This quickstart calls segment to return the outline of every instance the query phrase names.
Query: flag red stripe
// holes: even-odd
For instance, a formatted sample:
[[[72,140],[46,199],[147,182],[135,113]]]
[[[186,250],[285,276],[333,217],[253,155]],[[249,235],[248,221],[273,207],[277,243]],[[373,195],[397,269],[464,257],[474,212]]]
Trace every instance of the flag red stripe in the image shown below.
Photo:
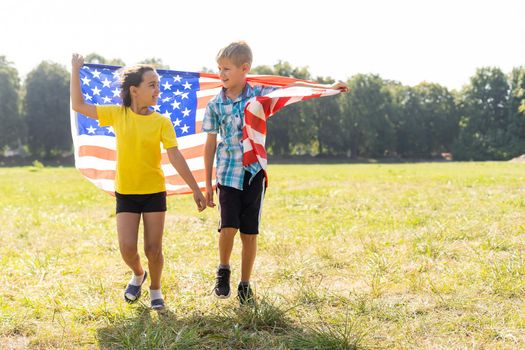
[[[184,158],[187,159],[195,158],[203,155],[203,153],[204,145],[200,145],[185,149],[180,149],[180,151]],[[161,163],[165,164],[169,163],[169,159],[167,153],[163,153]]]
[[[86,177],[92,179],[105,179],[114,180],[115,178],[115,170],[101,170],[90,168],[79,168],[79,171]]]
[[[262,134],[266,134],[266,120],[260,119],[259,117],[255,116],[250,112],[247,109],[245,112],[246,124],[250,126],[253,129],[257,131]]]
[[[108,180],[114,180],[116,172],[115,170],[100,170],[89,168],[79,168],[80,172],[86,177],[90,179],[99,180],[103,179]],[[178,173],[174,175],[166,176],[165,175],[166,183],[173,185],[186,185],[186,183],[183,179]],[[192,173],[195,178],[196,182],[204,182],[206,178],[205,177],[205,169],[200,169],[198,170],[193,170]]]
[[[252,141],[252,146],[257,154],[262,157],[262,158],[267,159],[267,154],[263,145],[256,143]]]
[[[203,96],[198,98],[197,105],[197,109],[201,109],[206,107],[207,103],[213,98],[216,96],[212,95],[209,95],[211,96]]]
[[[286,104],[290,99],[290,97],[282,97],[280,98],[279,98],[274,106],[272,111],[271,114],[273,114],[275,113],[286,105]],[[272,115],[267,115],[267,119],[268,118]]]
[[[254,151],[252,150],[251,150],[243,153],[243,165],[246,166],[250,164],[258,162],[258,160]]]
[[[186,183],[181,176],[177,174],[178,175],[175,175],[165,176],[166,183],[172,185],[186,185]],[[205,181],[205,169],[201,169],[197,170],[193,170],[192,173],[197,183]]]
[[[220,87],[222,87],[222,83],[219,79],[219,81],[213,82],[199,82],[200,88],[200,90],[206,90],[215,88]]]
[[[79,147],[79,155],[80,157],[85,156],[90,156],[95,157],[106,160],[116,161],[116,151],[112,149],[104,148],[106,147],[94,146],[88,146],[84,145]]]

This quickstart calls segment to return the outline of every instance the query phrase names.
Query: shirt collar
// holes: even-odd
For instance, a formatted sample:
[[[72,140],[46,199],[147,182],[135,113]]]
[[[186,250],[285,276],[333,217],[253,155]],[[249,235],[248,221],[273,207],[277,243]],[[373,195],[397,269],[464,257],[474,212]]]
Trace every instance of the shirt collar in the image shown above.
[[[253,89],[250,84],[246,83],[241,93],[233,100],[229,98],[225,95],[226,90],[223,86],[220,93],[218,96],[217,102],[223,104],[228,104],[238,102],[247,98],[249,98],[253,97]]]

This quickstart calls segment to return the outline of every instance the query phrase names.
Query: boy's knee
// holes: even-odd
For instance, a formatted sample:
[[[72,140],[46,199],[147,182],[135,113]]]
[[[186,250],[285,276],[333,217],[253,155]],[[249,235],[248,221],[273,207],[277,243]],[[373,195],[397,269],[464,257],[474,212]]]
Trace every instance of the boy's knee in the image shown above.
[[[232,237],[235,236],[238,230],[237,228],[233,228],[227,227],[229,228],[221,228],[220,232],[222,236],[223,235]]]
[[[245,234],[241,233],[241,239],[244,243],[248,243],[253,242],[257,240],[257,235],[253,234]]]

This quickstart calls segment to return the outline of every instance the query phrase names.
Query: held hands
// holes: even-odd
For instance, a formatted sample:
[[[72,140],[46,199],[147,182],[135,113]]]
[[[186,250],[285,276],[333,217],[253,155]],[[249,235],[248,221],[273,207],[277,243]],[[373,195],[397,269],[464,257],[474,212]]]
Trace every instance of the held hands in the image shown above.
[[[198,211],[201,212],[205,209],[206,209],[206,201],[204,195],[199,191],[201,190],[196,190],[194,191],[193,192],[193,198],[194,200],[197,205]]]
[[[71,64],[73,69],[78,70],[84,65],[84,59],[82,55],[75,53],[72,56]]]
[[[206,203],[209,208],[215,207],[215,203],[213,201],[213,189],[211,186],[207,186],[206,189]]]
[[[343,82],[339,81],[329,86],[330,89],[339,90],[342,92],[348,92],[349,90],[348,85]]]

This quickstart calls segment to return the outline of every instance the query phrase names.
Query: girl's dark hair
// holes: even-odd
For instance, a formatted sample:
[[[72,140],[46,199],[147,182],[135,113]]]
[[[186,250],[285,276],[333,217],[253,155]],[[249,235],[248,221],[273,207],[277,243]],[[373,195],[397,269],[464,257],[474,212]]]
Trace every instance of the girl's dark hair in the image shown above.
[[[154,67],[147,65],[141,65],[143,64],[129,67],[122,68],[120,80],[121,80],[121,90],[120,95],[122,99],[122,105],[126,107],[131,107],[131,101],[130,86],[139,86],[143,80],[143,76],[145,72],[150,71],[155,71]]]

